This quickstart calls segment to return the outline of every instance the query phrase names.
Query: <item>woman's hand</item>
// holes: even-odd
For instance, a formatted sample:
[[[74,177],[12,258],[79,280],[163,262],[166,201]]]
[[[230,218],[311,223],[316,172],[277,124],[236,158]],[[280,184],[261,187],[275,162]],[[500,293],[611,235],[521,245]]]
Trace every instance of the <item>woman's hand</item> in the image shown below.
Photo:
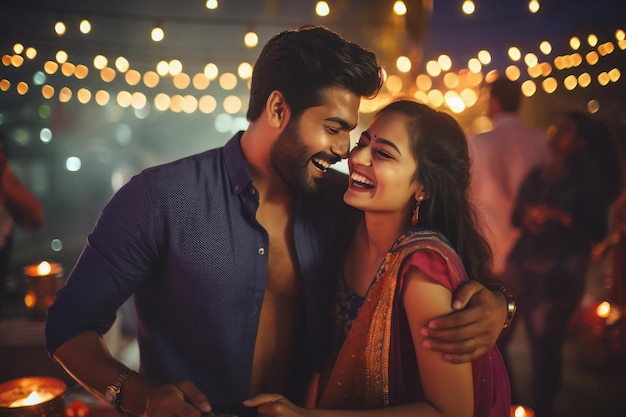
[[[257,407],[257,415],[265,417],[310,417],[309,410],[297,406],[280,394],[258,394],[252,398],[244,401],[243,404],[247,407]]]

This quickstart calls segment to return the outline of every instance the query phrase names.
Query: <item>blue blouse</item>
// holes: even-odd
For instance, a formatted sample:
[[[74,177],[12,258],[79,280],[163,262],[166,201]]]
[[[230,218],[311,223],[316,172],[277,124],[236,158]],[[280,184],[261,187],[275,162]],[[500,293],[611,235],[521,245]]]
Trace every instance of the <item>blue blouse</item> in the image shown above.
[[[106,332],[112,325],[121,304],[133,295],[136,308],[142,373],[163,382],[190,379],[206,394],[212,403],[239,403],[248,397],[254,348],[267,277],[269,236],[255,218],[259,202],[257,190],[252,183],[240,146],[241,131],[224,146],[142,171],[117,192],[103,210],[77,262],[49,310],[46,329],[47,348],[50,353],[70,338],[87,331]],[[341,201],[346,185],[346,176],[330,169],[320,184],[318,193],[295,196],[294,237],[304,293],[303,323],[287,395],[297,400],[303,392],[312,372],[317,370],[327,335],[329,298],[332,272],[339,270],[341,236],[349,208]]]

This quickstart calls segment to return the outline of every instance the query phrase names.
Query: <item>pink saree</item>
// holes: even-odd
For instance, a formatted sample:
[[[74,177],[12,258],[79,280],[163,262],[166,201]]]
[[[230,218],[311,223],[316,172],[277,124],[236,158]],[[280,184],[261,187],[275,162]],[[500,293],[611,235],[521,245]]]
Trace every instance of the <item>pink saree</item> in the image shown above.
[[[421,230],[407,232],[394,245],[383,261],[341,348],[319,397],[318,408],[349,409],[377,408],[425,400],[407,321],[398,296],[402,289],[404,272],[411,266],[418,267],[452,291],[467,278],[463,265],[459,257],[442,236],[434,232]],[[485,355],[472,363],[474,380],[475,416],[507,416],[510,408],[510,390],[507,373],[499,352],[494,345]]]

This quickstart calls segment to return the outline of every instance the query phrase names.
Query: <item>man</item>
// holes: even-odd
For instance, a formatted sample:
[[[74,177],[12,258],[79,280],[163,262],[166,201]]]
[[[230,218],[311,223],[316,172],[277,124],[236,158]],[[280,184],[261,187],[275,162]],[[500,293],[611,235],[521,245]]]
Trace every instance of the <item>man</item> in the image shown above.
[[[493,130],[479,134],[470,139],[469,144],[472,161],[472,198],[480,213],[482,218],[484,232],[492,248],[494,261],[493,270],[498,277],[503,275],[507,256],[520,232],[511,225],[511,216],[514,204],[520,185],[531,169],[548,160],[547,139],[542,132],[526,125],[517,115],[521,101],[521,91],[518,83],[505,78],[498,78],[490,84],[490,92],[487,110],[487,116],[492,120]]]
[[[360,97],[376,95],[382,83],[382,73],[374,54],[322,27],[306,27],[278,34],[266,44],[254,68],[248,113],[249,129],[234,136],[225,146],[144,171],[119,190],[103,211],[77,263],[50,310],[47,325],[48,350],[84,387],[134,415],[199,417],[199,412],[227,409],[258,392],[280,392],[297,402],[302,400],[313,372],[318,369],[326,330],[326,312],[331,282],[340,266],[342,232],[349,232],[348,210],[341,200],[347,184],[346,177],[328,168],[348,154],[349,132],[357,126]],[[496,342],[504,317],[503,297],[476,286],[467,288],[458,301],[462,309],[470,298],[475,307],[442,321],[432,332],[431,345],[456,361],[474,357]],[[133,294],[137,311],[141,366],[140,374],[130,372],[110,355],[99,336],[112,325],[118,307]]]

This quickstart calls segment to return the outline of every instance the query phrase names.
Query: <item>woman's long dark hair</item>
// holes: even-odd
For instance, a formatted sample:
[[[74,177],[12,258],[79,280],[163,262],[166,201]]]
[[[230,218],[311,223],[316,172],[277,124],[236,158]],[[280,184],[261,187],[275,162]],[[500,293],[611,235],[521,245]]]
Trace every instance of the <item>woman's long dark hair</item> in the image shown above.
[[[447,237],[458,253],[467,271],[469,278],[483,283],[494,280],[491,270],[492,254],[489,245],[478,229],[474,209],[468,198],[470,179],[470,166],[467,140],[463,131],[454,118],[448,114],[433,109],[426,105],[410,99],[403,99],[392,102],[378,113],[397,112],[408,118],[407,129],[412,150],[418,164],[416,179],[424,185],[428,198],[421,203],[418,226],[438,231]]]

